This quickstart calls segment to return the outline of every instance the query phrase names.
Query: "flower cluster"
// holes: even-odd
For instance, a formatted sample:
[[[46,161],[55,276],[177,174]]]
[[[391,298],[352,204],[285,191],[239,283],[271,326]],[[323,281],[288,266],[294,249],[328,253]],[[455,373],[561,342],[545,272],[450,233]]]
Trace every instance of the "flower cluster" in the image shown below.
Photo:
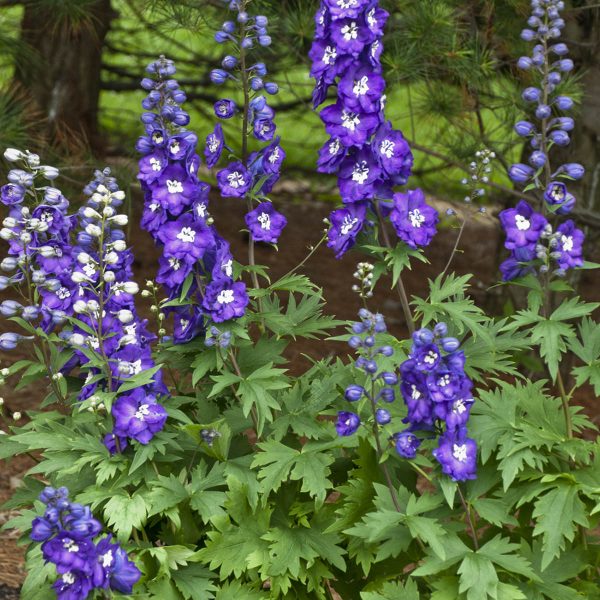
[[[152,355],[151,342],[156,338],[148,330],[146,321],[141,319],[137,313],[134,298],[139,286],[133,280],[132,265],[133,255],[126,245],[123,228],[127,223],[127,215],[118,212],[126,196],[108,170],[95,172],[95,177],[84,190],[90,198],[80,210],[76,244],[71,252],[75,262],[70,278],[76,300],[71,308],[78,318],[68,338],[82,366],[92,358],[104,362],[107,372],[104,378],[95,377],[99,368],[93,366],[88,372],[88,379],[80,394],[80,399],[90,399],[99,390],[114,392],[125,380],[155,367]],[[161,371],[156,371],[151,383],[118,396],[112,406],[115,430],[106,436],[105,442],[111,451],[124,448],[129,437],[145,445],[164,425],[167,415],[157,398],[168,393],[161,379]]]
[[[249,53],[256,43],[260,46],[269,46],[272,42],[267,30],[268,20],[264,15],[251,16],[245,11],[247,0],[234,0],[228,4],[230,9],[236,11],[236,21],[226,21],[215,35],[215,40],[221,44],[230,44],[237,52],[238,56],[226,55],[222,61],[222,68],[211,71],[211,80],[219,86],[230,80],[238,84],[242,89],[246,103],[241,109],[243,143],[242,156],[233,160],[225,167],[218,171],[216,177],[220,192],[223,197],[246,198],[249,210],[245,219],[253,241],[276,244],[287,223],[286,218],[275,209],[267,196],[280,176],[281,167],[286,155],[280,144],[280,139],[276,136],[275,113],[263,92],[272,95],[278,94],[278,84],[264,80],[268,71],[263,61],[250,65]],[[217,123],[214,130],[206,139],[205,154],[209,168],[216,166],[226,145],[221,124]],[[214,108],[216,116],[221,119],[231,119],[239,110],[234,100],[225,98],[217,101]],[[268,144],[257,151],[247,154],[247,141],[250,131],[255,140]],[[255,199],[259,204],[253,208]]]
[[[10,148],[4,152],[5,158],[19,167],[8,171],[8,183],[0,188],[0,201],[9,208],[8,216],[3,220],[0,237],[9,243],[7,256],[1,261],[0,290],[12,289],[20,291],[20,295],[28,300],[23,304],[15,300],[4,300],[0,305],[0,314],[5,317],[19,317],[28,322],[38,323],[47,334],[64,323],[74,301],[74,286],[70,278],[73,260],[71,253],[70,234],[75,220],[68,213],[69,203],[60,190],[49,185],[59,174],[57,168],[41,165],[39,155]],[[19,342],[29,338],[18,333],[9,332],[0,335],[0,349],[13,350]]]
[[[48,486],[40,495],[40,501],[46,505],[44,516],[35,518],[32,523],[31,540],[42,543],[42,554],[45,561],[54,564],[59,576],[53,587],[59,600],[85,600],[94,589],[111,590],[125,594],[131,594],[133,587],[141,577],[141,572],[118,543],[112,543],[110,534],[97,541],[93,540],[102,532],[102,526],[93,516],[89,507],[69,501],[67,488],[54,489]]]
[[[174,338],[175,343],[187,342],[205,330],[205,317],[218,322],[242,316],[249,301],[243,283],[233,281],[233,259],[227,242],[219,236],[208,213],[209,186],[197,178],[200,159],[196,152],[197,136],[183,128],[189,121],[189,115],[180,107],[187,97],[173,78],[176,70],[172,61],[161,57],[146,68],[152,78],[143,78],[142,87],[149,92],[142,104],[147,111],[142,116],[147,134],[138,139],[137,150],[145,156],[139,161],[139,177],[145,194],[144,214],[141,225],[151,233],[163,252],[160,262],[157,280],[167,290],[170,300],[180,297],[185,285],[187,292],[187,303],[169,308],[175,317]]]
[[[400,239],[413,248],[429,244],[435,232],[438,219],[436,211],[428,206],[420,189],[394,195],[393,186],[405,184],[411,174],[413,158],[409,145],[401,133],[385,120],[385,81],[381,67],[382,39],[388,13],[378,6],[377,0],[323,0],[315,17],[316,25],[315,37],[310,53],[312,64],[311,74],[316,80],[313,101],[315,108],[325,101],[329,87],[337,83],[337,102],[322,109],[320,115],[330,138],[319,151],[318,170],[324,173],[337,173],[339,187],[344,207],[336,210],[330,216],[329,245],[339,259],[354,244],[361,230],[370,223],[367,219],[368,210],[374,208],[374,202],[379,203],[384,214],[390,213],[390,219]]]
[[[432,452],[442,467],[442,471],[456,481],[476,478],[477,449],[475,441],[467,437],[467,424],[473,402],[472,391],[473,383],[464,371],[465,355],[459,348],[459,340],[447,336],[447,326],[443,323],[438,323],[433,330],[421,329],[413,333],[413,344],[409,357],[400,367],[402,396],[409,411],[404,421],[410,425],[406,430],[395,435],[396,447],[399,454],[406,458],[414,458],[421,441],[414,432],[420,431],[440,433],[438,447]]]
[[[386,332],[385,320],[381,314],[374,314],[366,309],[360,309],[359,314],[360,320],[352,325],[353,334],[348,341],[349,346],[361,354],[354,365],[366,374],[370,383],[369,389],[357,384],[352,384],[346,388],[344,396],[350,402],[357,402],[363,399],[368,399],[374,420],[379,425],[387,425],[391,420],[391,416],[388,410],[377,406],[379,400],[389,404],[395,400],[395,392],[393,388],[397,385],[398,379],[395,373],[383,370],[379,366],[377,361],[378,357],[389,357],[393,355],[394,351],[392,347],[387,345],[377,345],[377,335]],[[353,412],[345,411],[339,411],[336,426],[337,433],[341,436],[351,435],[357,431],[361,422],[359,415]]]
[[[582,179],[585,169],[578,163],[566,163],[555,168],[551,167],[550,152],[554,146],[565,147],[571,142],[569,133],[574,127],[574,120],[563,113],[572,109],[574,102],[570,97],[560,94],[558,88],[565,74],[574,69],[573,61],[566,57],[568,50],[566,44],[557,41],[565,24],[560,15],[565,3],[558,0],[531,0],[532,14],[521,36],[524,40],[535,42],[531,56],[522,56],[518,62],[519,68],[532,73],[538,85],[527,87],[522,94],[523,100],[533,106],[534,119],[519,121],[515,127],[516,133],[527,140],[531,148],[528,163],[513,164],[508,171],[512,181],[525,186],[526,190],[537,189],[543,194],[542,213],[535,211],[532,205],[522,199],[516,207],[501,212],[500,219],[506,234],[505,246],[512,254],[501,266],[503,279],[510,280],[534,271],[547,272],[554,266],[556,275],[561,276],[569,269],[583,265],[582,247],[585,236],[570,219],[554,229],[543,214],[566,215],[574,208],[575,198],[567,189],[566,181]]]

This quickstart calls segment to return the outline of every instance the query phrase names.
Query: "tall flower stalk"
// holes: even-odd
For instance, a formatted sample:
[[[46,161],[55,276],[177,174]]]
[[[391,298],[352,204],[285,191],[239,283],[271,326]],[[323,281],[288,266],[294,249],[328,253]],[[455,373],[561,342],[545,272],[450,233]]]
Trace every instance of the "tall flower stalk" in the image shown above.
[[[355,244],[360,233],[377,223],[385,245],[391,249],[393,245],[386,229],[385,220],[388,216],[398,236],[410,250],[428,245],[436,231],[438,213],[427,204],[421,190],[410,190],[406,193],[394,193],[395,186],[406,185],[412,171],[413,155],[401,131],[395,130],[385,117],[386,85],[381,62],[383,32],[389,14],[372,0],[323,0],[315,18],[315,38],[310,53],[312,64],[311,74],[316,80],[313,96],[315,108],[326,101],[329,88],[337,84],[337,101],[321,110],[320,115],[330,138],[319,151],[318,170],[324,173],[335,173],[344,207],[330,213],[329,245],[339,259]],[[406,291],[400,277],[397,288],[409,331],[414,332],[414,324]]]
[[[287,222],[284,216],[275,210],[268,197],[275,183],[279,179],[281,166],[286,156],[276,133],[275,114],[263,92],[270,96],[278,93],[278,84],[264,80],[269,70],[263,62],[254,62],[252,55],[256,47],[270,47],[271,39],[268,33],[268,19],[262,15],[252,15],[247,12],[250,0],[234,0],[229,3],[229,9],[235,12],[235,21],[225,21],[215,36],[216,42],[230,47],[232,52],[222,59],[222,68],[211,71],[211,80],[218,85],[234,82],[243,99],[239,108],[233,100],[226,98],[215,103],[215,115],[220,119],[231,119],[241,112],[241,155],[237,158],[225,141],[221,124],[217,124],[213,133],[208,136],[205,151],[208,167],[216,166],[222,155],[223,149],[227,148],[233,158],[226,167],[218,171],[217,179],[222,197],[235,197],[245,199],[247,210],[245,220],[249,230],[248,261],[251,267],[255,267],[255,242],[262,242],[276,244]],[[255,269],[251,269],[252,284],[256,288],[260,287]],[[256,151],[250,150],[251,138],[264,145]]]

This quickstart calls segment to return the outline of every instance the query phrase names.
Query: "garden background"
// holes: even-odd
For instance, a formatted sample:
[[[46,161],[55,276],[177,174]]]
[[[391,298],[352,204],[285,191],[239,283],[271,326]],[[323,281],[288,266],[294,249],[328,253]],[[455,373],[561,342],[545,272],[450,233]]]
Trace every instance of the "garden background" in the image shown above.
[[[141,131],[139,104],[145,93],[138,86],[146,64],[161,53],[177,62],[180,83],[188,92],[187,108],[201,139],[213,129],[212,105],[221,95],[208,76],[222,54],[212,37],[222,20],[223,3],[218,0],[34,0],[26,1],[0,0],[0,147],[30,148],[61,169],[61,187],[76,206],[79,192],[97,166],[108,163],[128,193],[129,231],[136,258],[134,271],[140,283],[154,274],[158,254],[149,235],[138,228],[142,195],[136,182],[137,162],[134,144]],[[440,213],[451,206],[460,214],[464,192],[460,183],[475,152],[485,146],[497,154],[492,183],[482,201],[488,212],[468,222],[453,269],[460,274],[471,272],[474,300],[492,314],[510,313],[513,301],[499,288],[493,287],[504,252],[497,213],[520,198],[502,168],[519,161],[523,148],[512,127],[524,108],[514,101],[527,79],[515,68],[516,58],[527,51],[518,35],[531,7],[526,0],[392,0],[381,3],[391,14],[386,33],[385,73],[389,86],[387,116],[404,133],[416,156],[412,184],[424,188]],[[278,129],[288,154],[284,175],[272,195],[290,223],[281,239],[279,253],[267,246],[257,248],[258,263],[270,265],[274,276],[280,276],[302,260],[308,248],[321,238],[324,219],[338,199],[334,177],[315,175],[316,152],[326,139],[319,116],[311,109],[308,53],[312,38],[316,0],[254,0],[255,9],[270,17],[274,45],[263,50],[272,78],[282,89],[273,105],[278,115]],[[586,166],[587,178],[569,187],[579,200],[573,217],[587,234],[587,260],[600,262],[598,243],[600,228],[600,4],[587,0],[567,3],[565,37],[578,73],[565,83],[569,93],[580,101],[568,159]],[[348,292],[359,255],[352,253],[339,262],[323,247],[307,263],[305,269],[316,284],[323,287],[329,313],[348,320],[354,317],[360,302]],[[409,294],[426,295],[427,279],[442,271],[457,238],[457,220],[447,219],[425,255],[431,262],[405,274]],[[231,241],[234,256],[243,257],[247,241],[238,231],[243,227],[243,208],[236,199],[223,199],[213,190],[211,210],[223,236]],[[20,552],[6,531],[0,549],[0,598],[12,598],[23,577]],[[374,306],[386,314],[394,334],[404,337],[400,305],[387,281],[380,281]],[[4,401],[11,412],[35,407],[45,391],[33,385],[15,391],[16,380],[3,389]],[[291,349],[298,371],[307,363],[304,354],[314,357],[348,353],[341,344],[300,342]],[[21,458],[0,471],[0,501],[7,499],[30,463]],[[600,300],[597,274],[583,270],[577,285],[585,300]],[[600,424],[600,414],[593,393],[585,388],[577,399],[595,423]],[[0,355],[0,368],[19,354]],[[0,164],[0,175],[5,178],[7,164]],[[0,524],[11,515],[0,512]],[[201,171],[204,180],[210,181],[210,173]]]

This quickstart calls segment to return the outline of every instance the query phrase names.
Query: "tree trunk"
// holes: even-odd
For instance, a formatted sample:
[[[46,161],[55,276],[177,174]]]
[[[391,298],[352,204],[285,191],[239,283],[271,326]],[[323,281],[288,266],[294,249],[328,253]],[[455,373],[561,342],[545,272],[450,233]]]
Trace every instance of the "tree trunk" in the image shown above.
[[[16,66],[14,79],[17,86],[25,92],[44,117],[43,131],[46,142],[60,152],[81,152],[88,149],[98,150],[102,146],[98,131],[98,110],[101,75],[101,58],[103,43],[112,19],[116,16],[111,7],[110,0],[94,0],[85,8],[85,13],[77,16],[59,15],[39,2],[34,3],[26,2],[21,25],[21,38],[35,53],[35,58]]]

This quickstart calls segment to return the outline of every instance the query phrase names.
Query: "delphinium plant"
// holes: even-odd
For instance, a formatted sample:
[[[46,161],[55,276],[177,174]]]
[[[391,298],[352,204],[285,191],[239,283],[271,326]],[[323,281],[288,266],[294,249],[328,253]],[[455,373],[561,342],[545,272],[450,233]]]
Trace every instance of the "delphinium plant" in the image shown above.
[[[24,373],[24,383],[46,376],[52,384],[43,412],[31,411],[0,440],[0,456],[27,454],[35,463],[8,506],[21,511],[7,526],[19,528],[29,546],[23,597],[33,600],[135,597],[162,600],[249,599],[571,599],[598,596],[598,544],[594,537],[600,499],[594,426],[571,401],[577,388],[598,390],[598,328],[590,315],[597,305],[569,297],[564,265],[580,269],[574,233],[549,222],[573,203],[557,177],[578,175],[573,165],[544,173],[517,166],[536,184],[524,192],[532,212],[517,207],[501,214],[518,271],[505,278],[528,290],[528,307],[501,318],[486,315],[468,295],[469,275],[457,276],[451,267],[465,228],[461,225],[452,254],[425,298],[408,295],[401,274],[434,238],[440,218],[420,190],[396,191],[409,177],[413,158],[403,136],[384,118],[381,55],[385,13],[375,0],[323,0],[316,19],[316,40],[311,53],[317,105],[326,100],[328,87],[338,82],[336,102],[321,112],[330,139],[319,155],[319,169],[337,173],[343,206],[330,214],[326,239],[339,257],[354,247],[370,257],[357,265],[353,287],[360,320],[346,325],[325,314],[322,293],[297,267],[274,282],[254,257],[254,242],[276,243],[285,221],[268,199],[285,155],[266,96],[277,91],[253,50],[270,45],[267,20],[246,0],[233,1],[215,40],[228,46],[212,82],[236,84],[235,99],[223,98],[213,107],[219,121],[207,138],[203,154],[209,169],[228,161],[216,174],[220,196],[237,196],[250,234],[248,265],[235,261],[209,211],[209,187],[198,178],[197,134],[190,130],[173,62],[161,56],[147,68],[139,177],[144,197],[142,223],[161,250],[157,276],[138,294],[150,300],[151,323],[143,319],[124,230],[123,194],[108,171],[98,172],[85,190],[86,204],[73,216],[59,191],[37,182],[57,174],[32,155],[12,150],[5,157],[19,163],[1,197],[10,210],[1,235],[10,245],[1,285],[21,289],[25,298],[2,303],[2,312],[22,331],[0,339],[3,349],[34,347],[35,359],[11,365],[2,377]],[[530,37],[539,42],[530,66],[547,81],[566,59],[555,59],[562,3],[533,1]],[[336,331],[358,356],[314,361],[303,373],[289,375],[286,349],[299,337],[318,339],[344,324],[348,332]],[[388,330],[376,290],[387,270],[398,289],[409,339],[398,339]],[[478,199],[488,180],[492,153],[482,149],[472,162],[463,222],[479,210]],[[527,128],[545,156],[570,121],[553,112]],[[562,108],[548,89],[540,97],[552,111]]]

